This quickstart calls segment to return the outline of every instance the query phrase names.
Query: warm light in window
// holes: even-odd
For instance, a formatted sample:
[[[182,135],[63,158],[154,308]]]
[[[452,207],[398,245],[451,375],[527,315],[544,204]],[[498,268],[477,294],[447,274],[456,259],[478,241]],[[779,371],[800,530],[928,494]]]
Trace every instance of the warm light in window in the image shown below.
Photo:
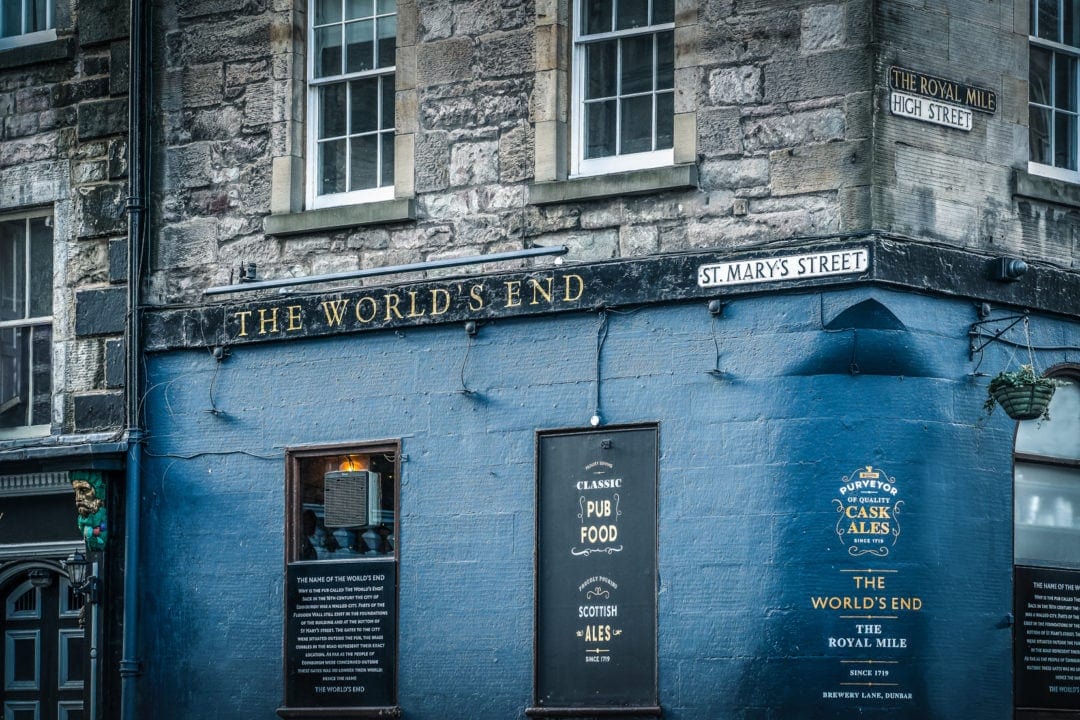
[[[347,455],[339,466],[339,471],[365,471],[369,469],[369,460],[367,456],[359,455]]]

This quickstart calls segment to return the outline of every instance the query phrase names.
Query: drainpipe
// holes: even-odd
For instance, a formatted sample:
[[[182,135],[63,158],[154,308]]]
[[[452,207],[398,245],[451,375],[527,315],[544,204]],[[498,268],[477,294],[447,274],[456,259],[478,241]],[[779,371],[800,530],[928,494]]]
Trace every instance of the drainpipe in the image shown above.
[[[136,684],[140,670],[138,655],[138,611],[142,441],[144,437],[140,407],[144,383],[142,364],[141,309],[141,284],[147,222],[147,143],[149,124],[148,110],[149,24],[144,0],[130,0],[128,151],[129,165],[128,169],[129,191],[126,207],[128,218],[128,255],[127,274],[128,306],[126,334],[126,417],[128,445],[126,462],[122,656],[119,666],[121,681],[121,720],[134,720],[138,717]]]

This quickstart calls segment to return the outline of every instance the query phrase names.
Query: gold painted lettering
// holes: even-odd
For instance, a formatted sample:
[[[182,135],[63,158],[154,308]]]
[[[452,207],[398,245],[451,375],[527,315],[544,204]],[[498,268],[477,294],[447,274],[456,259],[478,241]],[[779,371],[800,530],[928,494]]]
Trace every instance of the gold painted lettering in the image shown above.
[[[239,311],[233,315],[238,318],[240,323],[240,331],[238,336],[242,337],[247,336],[246,323],[247,318],[252,315],[252,311]]]
[[[414,291],[409,291],[410,301],[410,310],[408,314],[409,318],[421,317],[427,314],[424,309],[417,313],[416,298],[417,293]]]
[[[392,318],[392,313],[399,319],[404,319],[398,307],[401,298],[396,294],[392,293],[387,293],[384,297],[386,308],[385,320],[389,322]]]
[[[271,308],[269,319],[266,314],[268,310],[264,308],[259,310],[260,317],[259,322],[260,329],[258,334],[260,335],[267,334],[267,327],[269,324],[271,333],[276,333],[278,330],[277,321],[278,307]]]
[[[355,314],[358,321],[365,324],[371,322],[375,317],[378,310],[376,301],[367,295],[358,299],[355,308]],[[362,313],[362,308],[365,303],[369,303],[371,308],[371,313],[366,318]]]
[[[325,314],[327,323],[331,328],[340,325],[345,311],[346,311],[349,302],[348,298],[331,301],[323,301],[321,304]]]
[[[506,302],[505,307],[516,307],[521,305],[521,300],[520,295],[521,285],[521,281],[507,281],[503,283],[506,287]]]
[[[538,296],[542,297],[546,303],[550,305],[552,303],[553,277],[547,277],[546,282],[547,287],[546,291],[537,279],[531,278],[527,279],[533,289],[532,298],[530,305],[535,305],[540,304]]]
[[[574,274],[569,274],[564,277],[564,295],[563,300],[566,302],[572,302],[581,298],[584,290],[584,282],[581,276]]]
[[[480,311],[484,306],[484,300],[480,293],[483,291],[483,285],[474,285],[470,287],[469,296],[469,309],[472,311]]]
[[[444,289],[439,288],[431,289],[431,315],[441,315],[449,310],[451,299],[449,292]]]
[[[301,309],[302,305],[291,305],[286,307],[288,324],[285,331],[290,332],[302,329]]]

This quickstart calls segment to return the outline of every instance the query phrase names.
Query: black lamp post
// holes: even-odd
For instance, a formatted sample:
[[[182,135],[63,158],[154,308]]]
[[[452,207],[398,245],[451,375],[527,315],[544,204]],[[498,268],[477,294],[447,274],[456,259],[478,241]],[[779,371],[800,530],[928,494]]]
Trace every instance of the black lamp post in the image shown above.
[[[84,597],[87,602],[94,604],[98,602],[99,579],[90,573],[91,565],[84,554],[76,550],[63,564],[67,572],[74,592]]]

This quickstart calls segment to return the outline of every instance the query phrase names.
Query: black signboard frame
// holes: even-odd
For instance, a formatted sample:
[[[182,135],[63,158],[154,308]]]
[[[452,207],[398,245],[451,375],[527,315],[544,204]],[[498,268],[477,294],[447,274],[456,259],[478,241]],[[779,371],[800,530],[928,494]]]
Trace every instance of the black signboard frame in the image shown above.
[[[536,450],[536,529],[534,627],[534,704],[525,713],[534,717],[660,716],[658,697],[657,631],[659,426],[654,423],[591,428],[538,431]]]
[[[281,718],[398,718],[403,713],[398,703],[398,626],[400,541],[393,543],[393,552],[385,555],[343,558],[338,560],[302,560],[302,511],[301,464],[305,459],[355,455],[382,455],[392,460],[394,522],[391,530],[395,538],[401,538],[396,510],[400,507],[400,441],[389,441],[302,446],[287,449],[284,626],[282,641],[284,704],[275,711]],[[364,686],[364,692],[316,692],[310,681],[297,682],[299,665],[306,658],[299,647],[300,623],[331,619],[319,616],[320,612],[341,613],[334,616],[335,628],[352,626],[354,630],[327,652],[368,653],[332,657],[342,670],[333,672],[340,680],[326,681],[335,686]],[[384,644],[376,648],[355,631],[358,624],[374,625]],[[305,618],[295,616],[301,597],[301,584],[310,589],[310,607],[304,609]],[[334,641],[323,633],[309,632],[307,644]],[[362,668],[359,659],[381,670],[377,673],[351,672]],[[368,645],[364,647],[345,647],[360,642]],[[320,662],[312,654],[308,661]],[[379,681],[370,685],[371,675]],[[304,583],[301,578],[318,578]]]
[[[1019,714],[1023,711],[1069,711],[1075,714],[1080,707],[1080,667],[1074,663],[1076,647],[1068,647],[1068,654],[1061,651],[1067,635],[1080,646],[1080,632],[1076,628],[1080,612],[1080,570],[1023,566],[1017,565],[1014,569],[1015,600],[1014,671],[1015,688],[1014,703]],[[1069,664],[1057,663],[1064,655]]]

